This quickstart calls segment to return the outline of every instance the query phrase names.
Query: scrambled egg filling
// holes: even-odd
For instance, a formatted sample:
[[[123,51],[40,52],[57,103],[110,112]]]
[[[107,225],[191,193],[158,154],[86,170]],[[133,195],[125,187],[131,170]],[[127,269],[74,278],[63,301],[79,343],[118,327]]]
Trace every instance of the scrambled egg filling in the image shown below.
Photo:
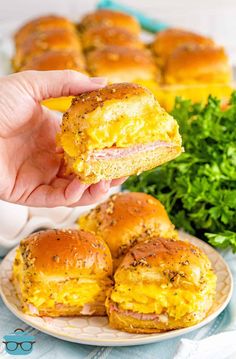
[[[13,279],[18,285],[22,302],[24,302],[26,308],[26,304],[31,304],[38,308],[53,308],[56,303],[71,306],[77,306],[82,307],[86,304],[97,302],[104,302],[106,297],[106,292],[108,288],[108,284],[105,281],[98,283],[98,281],[85,278],[75,279],[69,279],[65,281],[55,281],[49,279],[40,281],[38,276],[34,277],[33,273],[24,269],[22,258],[18,251],[13,269]]]
[[[153,100],[149,100],[145,106],[142,101],[134,100],[123,100],[118,103],[116,99],[115,110],[113,105],[114,100],[109,101],[88,114],[83,116],[83,120],[79,117],[71,116],[69,120],[65,119],[62,128],[62,132],[59,138],[60,144],[68,156],[76,161],[74,167],[78,170],[83,170],[81,162],[86,162],[90,153],[94,150],[99,150],[107,148],[118,147],[124,148],[140,144],[145,144],[157,141],[162,141],[171,142],[178,132],[178,126],[172,117],[168,114]],[[83,122],[82,129],[79,121]]]
[[[50,282],[48,286],[46,286],[42,283],[37,283],[37,282],[32,285],[31,289],[27,295],[23,292],[24,293],[23,297],[27,302],[33,304],[36,308],[44,307],[48,308],[53,307],[58,303],[70,306],[75,306],[82,307],[86,304],[90,303],[94,303],[95,300],[100,302],[105,300],[105,291],[104,292],[104,297],[101,299],[101,291],[102,289],[98,283],[94,281],[93,283],[80,283],[79,280],[68,280],[68,281],[57,283]]]
[[[168,285],[161,285],[146,283],[135,284],[131,282],[124,284],[117,284],[112,292],[111,297],[112,301],[118,304],[120,309],[125,310],[130,310],[139,313],[150,313],[161,314],[166,312],[169,316],[174,318],[177,320],[190,313],[195,312],[200,313],[205,311],[207,302],[212,301],[215,292],[216,276],[211,272],[208,277],[207,284],[199,288],[193,287],[188,289],[181,287],[176,288],[170,284]]]

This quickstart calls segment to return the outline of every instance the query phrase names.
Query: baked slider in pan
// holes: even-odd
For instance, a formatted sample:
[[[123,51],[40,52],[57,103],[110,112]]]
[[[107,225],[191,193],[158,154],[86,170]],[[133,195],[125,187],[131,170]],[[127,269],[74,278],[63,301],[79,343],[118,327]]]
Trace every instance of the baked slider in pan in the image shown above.
[[[107,78],[109,83],[128,82],[134,82],[138,80],[159,80],[160,74],[155,64],[155,62],[151,54],[148,50],[131,48],[116,46],[109,46],[92,51],[87,54],[87,63],[88,69],[93,76],[103,76]]]
[[[164,68],[164,80],[166,84],[194,84],[203,83],[207,84],[211,83],[226,84],[230,83],[232,79],[232,72],[228,57],[223,48],[219,47],[204,47],[196,45],[194,46],[186,46],[176,49],[168,59],[165,67]]]
[[[144,43],[139,39],[138,35],[135,34],[126,29],[115,27],[109,27],[105,25],[100,25],[89,28],[82,33],[81,38],[83,46],[84,51],[91,51],[98,48],[99,49],[103,48],[107,46],[118,46],[141,49],[144,48]]]
[[[34,19],[28,22],[24,25],[16,32],[14,37],[16,45],[18,46],[24,42],[33,32],[36,33],[44,32],[48,30],[63,29],[65,30],[74,32],[75,30],[75,25],[65,17],[53,15],[49,15],[47,16],[42,16]]]
[[[87,29],[99,25],[103,25],[111,27],[117,27],[125,29],[135,34],[140,34],[141,30],[140,26],[137,20],[132,16],[126,13],[104,9],[100,9],[95,11],[84,16],[81,21],[78,25],[79,30],[82,32]]]
[[[37,33],[32,33],[21,45],[16,47],[16,52],[13,60],[13,64],[15,71],[18,71],[22,65],[23,65],[30,59],[47,51],[70,51],[82,51],[80,43],[78,36],[76,32],[68,31],[64,29],[57,29],[55,30],[49,30],[45,32]]]
[[[60,70],[69,69],[79,71],[85,73],[85,65],[83,56],[80,52],[76,51],[69,51],[60,50],[56,51],[47,51],[29,59],[21,68],[20,66],[20,71],[31,70],[43,71],[52,70]]]
[[[216,282],[216,277],[212,269],[210,261],[203,251],[190,243],[182,241],[176,241],[157,237],[144,243],[139,243],[128,252],[115,274],[115,284],[106,302],[107,313],[109,318],[109,323],[111,327],[128,332],[139,333],[150,333],[159,332],[188,327],[198,323],[204,319],[212,306],[215,294]]]
[[[79,218],[78,222],[80,229],[91,232],[99,236],[105,240],[111,252],[115,270],[129,249],[137,243],[145,240],[154,236],[159,236],[163,238],[177,238],[177,233],[167,214],[163,205],[158,200],[151,196],[144,193],[139,193],[132,192],[128,193],[121,193],[113,195],[106,201]]]
[[[176,157],[182,152],[181,141],[177,122],[167,113],[162,109],[152,93],[142,86],[130,83],[122,83],[107,86],[101,89],[81,94],[74,99],[70,108],[63,116],[61,131],[58,135],[58,143],[64,150],[65,161],[69,172],[77,174],[81,181],[88,184],[95,183],[103,179],[113,179],[127,176],[153,168]]]
[[[168,28],[168,29],[161,31],[157,33],[151,46],[156,58],[159,65],[163,66],[166,62],[168,58],[173,52],[177,48],[184,45],[194,45],[194,44],[202,46],[214,46],[214,42],[211,38],[189,31],[182,29],[172,28]]]
[[[105,309],[104,304],[108,288],[112,285],[111,277],[112,273],[112,262],[110,252],[105,242],[94,235],[83,231],[71,230],[46,230],[31,235],[21,242],[15,258],[13,269],[13,281],[22,305],[22,310],[27,314],[39,316],[49,316],[53,317],[60,316],[99,315],[105,315]]]

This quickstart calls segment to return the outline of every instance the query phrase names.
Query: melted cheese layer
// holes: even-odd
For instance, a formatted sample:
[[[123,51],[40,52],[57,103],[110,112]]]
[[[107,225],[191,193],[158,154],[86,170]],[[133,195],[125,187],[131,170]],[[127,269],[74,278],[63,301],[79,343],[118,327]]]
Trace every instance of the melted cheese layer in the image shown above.
[[[164,312],[167,312],[169,316],[179,319],[191,312],[201,313],[205,311],[207,305],[211,304],[215,293],[216,277],[212,272],[209,272],[207,281],[207,285],[197,288],[194,286],[188,289],[179,287],[180,288],[176,288],[171,285],[161,285],[146,283],[140,283],[135,285],[132,282],[124,284],[116,284],[115,288],[112,292],[111,297],[112,301],[118,304],[120,309],[125,310],[130,310],[139,313],[153,313],[160,314]]]

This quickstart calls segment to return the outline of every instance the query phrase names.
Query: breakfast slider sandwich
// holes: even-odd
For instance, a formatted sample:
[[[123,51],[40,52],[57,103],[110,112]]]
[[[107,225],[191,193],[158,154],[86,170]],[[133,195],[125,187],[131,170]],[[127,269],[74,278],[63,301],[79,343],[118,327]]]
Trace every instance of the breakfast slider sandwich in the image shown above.
[[[53,15],[50,15],[46,16],[42,16],[34,19],[28,22],[19,29],[16,33],[14,38],[15,40],[16,45],[19,46],[33,33],[38,33],[44,32],[49,30],[62,29],[69,31],[71,31],[74,33],[75,29],[75,25],[65,17]]]
[[[173,52],[177,48],[184,45],[199,45],[203,47],[206,46],[214,46],[214,42],[211,38],[189,31],[183,29],[169,28],[168,29],[161,31],[157,33],[153,42],[151,46],[156,58],[159,65],[164,66],[168,58]]]
[[[164,207],[158,200],[151,196],[144,193],[138,193],[132,192],[130,193],[121,193],[113,195],[106,201],[90,211],[89,213],[80,217],[78,221],[80,228],[93,233],[105,240],[111,252],[114,262],[114,269],[116,269],[121,260],[131,247],[138,243],[155,236],[159,236],[163,238],[177,238],[177,233],[174,229],[174,225],[172,224]]]
[[[23,66],[19,69],[20,71],[33,70],[41,71],[56,70],[75,70],[84,73],[86,73],[85,69],[85,65],[83,56],[80,52],[76,51],[69,51],[60,50],[56,51],[47,51],[28,59]]]
[[[13,267],[13,282],[22,306],[22,310],[27,314],[39,316],[49,316],[53,317],[62,316],[99,315],[105,315],[105,309],[104,304],[107,291],[112,284],[111,278],[112,272],[112,261],[110,252],[105,242],[93,234],[75,230],[47,230],[33,234],[21,241],[20,246],[17,252]]]
[[[109,83],[128,82],[136,82],[142,80],[159,80],[160,74],[156,66],[153,58],[150,52],[146,49],[141,49],[117,46],[109,46],[92,51],[87,54],[87,63],[88,69],[93,76],[102,76],[107,78]]]
[[[152,93],[144,87],[130,83],[122,83],[107,86],[101,89],[81,94],[74,99],[70,108],[63,116],[61,131],[58,136],[58,142],[64,150],[65,159],[69,172],[77,174],[81,181],[89,184],[98,182],[102,179],[109,180],[127,176],[153,168],[178,156],[182,153],[181,140],[177,122],[167,113],[162,109]]]
[[[30,59],[47,51],[56,51],[60,50],[67,51],[78,51],[82,52],[81,45],[77,34],[74,32],[62,29],[58,29],[54,30],[49,30],[45,32],[37,33],[32,33],[21,45],[16,47],[16,52],[13,61],[14,68],[16,71]]]
[[[89,28],[82,33],[81,38],[83,46],[84,51],[91,51],[97,48],[103,48],[107,46],[120,46],[132,48],[136,48],[140,49],[144,48],[144,43],[139,39],[138,35],[131,32],[126,29],[117,27],[109,27],[105,25],[100,25]]]
[[[228,84],[232,81],[232,71],[227,54],[222,47],[204,47],[195,45],[193,46],[185,46],[177,48],[168,59],[164,71],[164,80],[166,84],[207,84],[211,83]]]
[[[100,9],[95,11],[84,16],[78,26],[79,30],[82,32],[92,27],[99,25],[104,25],[110,27],[117,27],[125,29],[134,34],[140,34],[141,30],[140,26],[137,20],[132,16],[126,13],[104,9]]]
[[[134,333],[151,333],[160,332],[192,326],[203,320],[212,306],[215,294],[216,282],[216,277],[212,269],[210,260],[200,249],[190,243],[182,241],[176,241],[157,237],[149,241],[138,244],[129,251],[114,275],[115,284],[106,301],[107,312],[110,326],[116,329]]]

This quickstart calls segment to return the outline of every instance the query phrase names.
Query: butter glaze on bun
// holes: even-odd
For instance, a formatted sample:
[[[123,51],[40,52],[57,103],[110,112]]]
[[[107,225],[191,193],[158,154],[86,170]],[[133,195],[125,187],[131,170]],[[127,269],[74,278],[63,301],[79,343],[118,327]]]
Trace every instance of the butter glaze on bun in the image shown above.
[[[83,55],[79,52],[75,51],[47,51],[29,59],[20,69],[21,71],[30,70],[44,71],[53,70],[63,70],[67,69],[79,71],[85,73],[85,67]]]
[[[139,38],[136,34],[132,33],[124,28],[113,27],[109,27],[105,25],[99,25],[87,29],[87,30],[82,33],[81,38],[84,50],[85,51],[90,51],[98,48],[99,49],[103,48],[107,46],[121,46],[125,47],[142,49],[144,48],[144,44]]]
[[[158,237],[145,242],[138,244],[128,252],[115,274],[115,285],[106,301],[107,312],[110,326],[116,329],[136,333],[152,333],[188,327],[198,323],[204,319],[212,305],[214,300],[216,284],[216,277],[212,269],[211,264],[207,256],[198,248],[190,243],[183,241],[159,238]]]
[[[86,15],[86,16],[83,17],[79,25],[79,29],[82,31],[95,26],[99,25],[103,25],[111,27],[117,27],[125,29],[133,33],[138,34],[140,33],[141,29],[139,24],[137,20],[132,16],[122,12],[115,11],[103,9],[101,9]]]
[[[134,82],[138,80],[150,80],[159,79],[160,75],[157,68],[156,68],[154,60],[151,54],[148,50],[131,48],[116,46],[109,46],[92,51],[87,54],[87,62],[89,70],[93,76],[103,76],[107,77],[110,83],[127,82]]]
[[[78,221],[80,228],[90,232],[94,233],[104,239],[109,247],[114,261],[114,267],[115,269],[130,248],[138,242],[144,241],[148,238],[155,236],[160,236],[164,238],[177,238],[177,233],[174,229],[174,225],[172,224],[164,207],[158,200],[151,196],[144,193],[138,193],[132,192],[130,193],[121,193],[113,195],[106,201],[90,211],[87,215],[81,216]]]
[[[170,84],[190,84],[207,83],[205,84],[213,83],[226,84],[231,82],[232,78],[232,73],[227,54],[226,54],[224,49],[220,47],[202,47],[197,45],[195,46],[191,46],[181,47],[175,50],[169,58],[164,69],[164,75],[165,83]]]
[[[177,48],[184,45],[191,45],[210,46],[214,46],[214,41],[210,38],[187,30],[174,28],[170,28],[157,33],[153,42],[152,47],[153,51],[157,58],[157,62],[162,66],[165,64],[168,58],[173,52]]]
[[[23,311],[28,314],[41,316],[45,315],[50,316],[85,315],[105,315],[104,304],[107,289],[111,286],[112,261],[110,252],[105,242],[101,239],[90,233],[74,230],[46,230],[31,235],[21,242],[18,250],[16,256],[13,269],[13,282],[17,290],[20,301],[21,300]]]
[[[48,30],[63,29],[65,30],[74,32],[75,28],[74,24],[64,17],[52,15],[48,15],[50,16],[44,16],[36,18],[28,22],[24,25],[16,32],[15,37],[15,41],[17,46],[18,46],[24,42],[27,38],[30,35],[34,32],[38,33],[47,31]]]
[[[58,136],[58,143],[64,150],[68,171],[77,174],[81,181],[88,184],[97,182],[102,179],[113,179],[127,176],[153,168],[176,157],[182,152],[181,143],[181,138],[178,131],[178,124],[171,116],[162,109],[152,93],[144,87],[129,83],[123,83],[110,85],[98,90],[81,94],[74,99],[70,108],[63,116],[61,131]]]

